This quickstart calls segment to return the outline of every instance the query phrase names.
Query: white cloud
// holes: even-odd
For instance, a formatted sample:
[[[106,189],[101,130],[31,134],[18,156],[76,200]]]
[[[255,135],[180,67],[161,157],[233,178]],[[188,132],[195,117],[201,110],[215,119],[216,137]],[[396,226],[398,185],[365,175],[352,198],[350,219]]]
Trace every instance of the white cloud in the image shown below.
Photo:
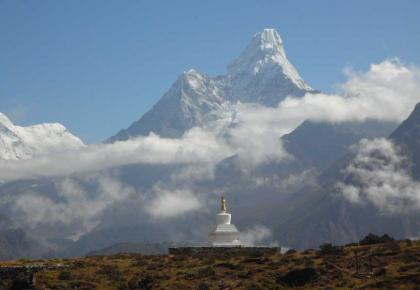
[[[341,86],[341,95],[311,94],[307,94],[302,98],[289,98],[279,104],[279,113],[289,119],[301,116],[314,121],[340,122],[347,121],[362,121],[368,119],[372,119],[392,121],[401,121],[405,119],[413,108],[416,103],[420,101],[420,71],[415,67],[409,67],[402,64],[397,60],[386,60],[381,63],[371,65],[370,70],[365,73],[358,73],[347,70],[349,80]]]
[[[251,228],[249,228],[243,231],[240,236],[240,241],[246,246],[278,246],[277,242],[273,242],[272,239],[272,231],[267,227],[259,225],[258,225]]]
[[[199,128],[194,128],[185,133],[183,137],[179,139],[162,138],[154,134],[145,137],[141,137],[111,144],[105,144],[93,145],[77,150],[60,153],[41,156],[26,160],[0,160],[0,180],[8,181],[16,179],[46,177],[51,176],[62,176],[85,172],[98,171],[113,167],[130,164],[177,164],[214,163],[228,156],[231,152],[227,145],[217,139],[214,135]]]
[[[171,218],[183,214],[199,210],[203,208],[203,204],[194,193],[187,189],[183,190],[171,190],[159,187],[154,187],[154,194],[152,199],[146,203],[144,208],[147,213],[151,215],[152,218],[156,219],[160,219]]]
[[[107,208],[116,203],[137,194],[134,188],[124,185],[115,179],[104,175],[96,175],[86,178],[92,184],[96,184],[97,188],[92,192],[84,186],[78,180],[67,178],[55,184],[57,196],[49,196],[41,192],[28,191],[9,200],[11,202],[14,215],[20,224],[30,229],[45,228],[56,228],[58,227],[67,228],[66,232],[71,236],[77,236],[94,228],[100,220],[101,216]]]
[[[388,213],[406,213],[420,210],[420,182],[413,180],[408,171],[409,169],[407,160],[400,148],[387,139],[377,139],[371,140],[363,139],[355,148],[357,153],[353,161],[343,172],[349,177],[346,183],[338,183],[337,187],[346,198],[350,201],[357,204],[364,204],[369,203],[381,210]]]
[[[286,177],[277,175],[267,176],[262,176],[254,178],[255,183],[259,186],[269,186],[277,188],[280,191],[297,191],[297,190],[307,186],[318,186],[317,180],[318,174],[315,169],[308,169],[298,173],[290,174]]]
[[[181,168],[173,173],[170,178],[173,185],[179,184],[182,185],[189,184],[200,181],[210,180],[214,179],[215,170],[213,162],[206,164],[191,164],[185,167]]]
[[[235,151],[238,155],[239,159],[243,165],[254,165],[270,161],[277,161],[292,158],[283,147],[280,137],[291,130],[291,127],[298,125],[294,124],[289,128],[286,120],[277,115],[279,109],[265,107],[258,104],[244,104],[238,103],[236,106],[236,125],[228,129],[226,134],[228,143]]]

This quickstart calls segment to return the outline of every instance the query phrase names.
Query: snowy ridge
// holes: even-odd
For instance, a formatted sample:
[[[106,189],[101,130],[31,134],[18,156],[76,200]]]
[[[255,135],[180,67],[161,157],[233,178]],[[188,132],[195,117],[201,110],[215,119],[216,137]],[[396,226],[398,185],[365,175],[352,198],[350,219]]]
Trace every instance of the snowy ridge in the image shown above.
[[[0,112],[0,126],[9,127],[7,128],[12,127],[14,126],[12,122],[11,122],[7,116]]]
[[[49,123],[23,127],[15,125],[4,114],[0,113],[0,159],[7,160],[28,159],[38,155],[40,155],[81,148],[85,146],[83,142],[77,137],[71,134],[63,125],[56,123]]]

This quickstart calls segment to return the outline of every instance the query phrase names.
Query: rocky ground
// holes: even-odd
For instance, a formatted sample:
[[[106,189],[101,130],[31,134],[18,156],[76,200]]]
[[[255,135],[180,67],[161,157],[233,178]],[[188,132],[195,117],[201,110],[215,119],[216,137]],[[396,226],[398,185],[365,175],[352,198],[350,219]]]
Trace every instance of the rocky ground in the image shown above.
[[[420,241],[389,241],[373,244],[374,240],[365,239],[362,244],[354,244],[343,247],[324,245],[318,250],[308,250],[301,252],[290,250],[286,253],[253,253],[241,254],[236,251],[231,253],[196,253],[188,255],[174,255],[146,256],[139,254],[120,254],[109,256],[100,256],[71,259],[39,260],[35,261],[23,260],[0,263],[0,275],[4,272],[0,282],[0,289],[152,289],[250,289],[376,289],[420,289]],[[33,275],[29,275],[31,265],[36,265]],[[9,270],[14,268],[15,273],[11,275]]]

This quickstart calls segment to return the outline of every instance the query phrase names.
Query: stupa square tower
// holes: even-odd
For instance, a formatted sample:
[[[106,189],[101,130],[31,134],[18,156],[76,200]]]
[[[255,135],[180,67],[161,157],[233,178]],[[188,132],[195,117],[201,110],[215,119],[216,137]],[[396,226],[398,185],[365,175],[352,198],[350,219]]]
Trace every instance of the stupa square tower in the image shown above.
[[[231,214],[227,212],[227,207],[226,200],[222,195],[221,200],[221,211],[217,214],[216,219],[216,226],[212,233],[209,236],[210,242],[212,246],[217,247],[233,247],[242,245],[239,239],[240,233],[235,226],[236,225],[231,224]]]

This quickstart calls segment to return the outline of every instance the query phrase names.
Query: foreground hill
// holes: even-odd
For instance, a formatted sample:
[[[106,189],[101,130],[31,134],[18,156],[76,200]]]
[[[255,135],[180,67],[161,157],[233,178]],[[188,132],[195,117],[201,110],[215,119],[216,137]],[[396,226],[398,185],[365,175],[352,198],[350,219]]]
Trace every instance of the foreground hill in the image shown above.
[[[226,251],[222,253],[179,255],[146,256],[138,254],[121,254],[110,256],[101,256],[64,260],[26,261],[3,263],[2,267],[15,265],[44,265],[45,269],[35,273],[36,282],[32,289],[199,289],[294,289],[331,289],[325,287],[332,287],[336,289],[348,289],[352,288],[363,289],[415,289],[420,283],[420,241],[406,241],[395,242],[391,239],[381,244],[369,244],[372,239],[364,239],[364,245],[349,245],[342,248],[324,244],[319,251],[309,250],[302,252],[291,250],[284,254],[278,253],[262,253],[248,254]],[[25,282],[22,275],[11,279],[1,279],[0,285],[1,289],[25,289]]]

